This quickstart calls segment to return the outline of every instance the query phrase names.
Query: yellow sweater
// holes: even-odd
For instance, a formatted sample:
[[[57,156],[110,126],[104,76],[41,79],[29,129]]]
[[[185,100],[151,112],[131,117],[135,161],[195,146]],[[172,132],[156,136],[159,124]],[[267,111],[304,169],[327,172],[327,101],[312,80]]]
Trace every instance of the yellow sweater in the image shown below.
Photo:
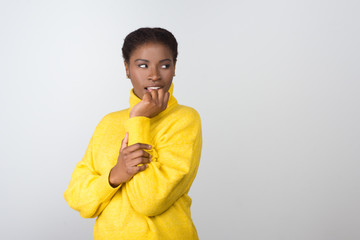
[[[132,107],[142,101],[130,90],[130,108],[120,111],[107,114],[97,126],[82,160],[78,162],[72,175],[70,183],[65,192],[64,196],[70,207],[80,212],[81,216],[85,218],[97,217],[94,229],[94,239],[127,239],[136,240],[140,239],[153,240],[158,239],[185,240],[198,239],[197,232],[191,218],[190,208],[192,200],[187,194],[195,177],[199,165],[202,143],[201,121],[198,113],[192,108],[178,104],[173,95],[173,83],[169,90],[170,96],[167,109],[153,118],[141,117],[134,117],[129,119],[129,113]],[[146,170],[135,175],[132,179],[114,189],[110,186],[108,180],[110,170],[116,164],[122,140],[127,132],[129,133],[129,146],[136,143],[145,143],[154,146],[149,152],[152,156],[152,161]]]

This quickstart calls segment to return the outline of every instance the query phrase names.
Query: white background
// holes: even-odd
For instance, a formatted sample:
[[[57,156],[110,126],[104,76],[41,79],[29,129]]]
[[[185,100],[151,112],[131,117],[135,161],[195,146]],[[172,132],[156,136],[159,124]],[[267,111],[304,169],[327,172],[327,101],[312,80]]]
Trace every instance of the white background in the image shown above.
[[[303,0],[295,1],[156,1],[16,1],[0,1],[0,99],[1,215],[0,226],[2,239],[91,239],[94,219],[84,219],[67,205],[63,196],[76,163],[80,161],[96,126],[102,117],[108,113],[127,108],[131,83],[125,76],[121,51],[123,40],[128,33],[140,27],[163,27],[169,29],[180,43],[174,94],[180,103],[194,107],[201,114],[203,131],[203,148],[200,168],[190,193],[193,200],[192,216],[201,239],[287,240],[292,239],[317,240],[360,239],[360,127],[360,85],[359,81],[360,51],[360,1]]]

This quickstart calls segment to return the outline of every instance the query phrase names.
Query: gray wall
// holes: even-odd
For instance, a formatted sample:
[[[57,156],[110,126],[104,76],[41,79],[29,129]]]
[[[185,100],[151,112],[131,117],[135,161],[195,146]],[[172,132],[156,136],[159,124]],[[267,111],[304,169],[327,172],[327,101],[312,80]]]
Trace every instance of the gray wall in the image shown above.
[[[121,54],[122,39],[131,31],[144,26],[160,26],[170,29],[180,42],[174,94],[180,103],[195,107],[202,116],[204,143],[200,168],[190,193],[193,200],[192,216],[201,239],[237,239],[260,240],[298,239],[311,240],[360,239],[360,170],[359,137],[360,107],[359,80],[360,32],[359,1],[158,1],[0,1],[0,94],[1,210],[2,216],[0,222],[2,239],[91,239],[94,219],[84,219],[67,205],[63,196],[76,163],[81,160],[96,125],[105,114],[127,108],[131,83],[126,79]]]

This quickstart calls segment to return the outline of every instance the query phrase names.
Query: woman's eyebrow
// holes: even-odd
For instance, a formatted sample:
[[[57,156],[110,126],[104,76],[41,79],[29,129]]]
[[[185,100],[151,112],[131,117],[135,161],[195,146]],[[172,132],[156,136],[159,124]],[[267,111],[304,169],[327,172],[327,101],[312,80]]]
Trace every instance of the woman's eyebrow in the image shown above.
[[[171,59],[162,59],[164,60],[160,60],[160,62],[169,61],[171,62]]]
[[[140,61],[149,62],[149,60],[143,59],[136,59],[135,62]]]
[[[147,62],[151,62],[149,60],[143,59],[136,59],[135,62],[140,61]],[[158,62],[170,61],[171,63],[171,59],[163,59]]]

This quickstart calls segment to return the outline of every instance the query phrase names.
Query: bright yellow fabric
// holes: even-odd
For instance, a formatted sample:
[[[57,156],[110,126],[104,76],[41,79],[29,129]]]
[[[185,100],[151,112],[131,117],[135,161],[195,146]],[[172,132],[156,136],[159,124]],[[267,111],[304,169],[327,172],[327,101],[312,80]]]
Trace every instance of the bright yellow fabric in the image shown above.
[[[151,240],[160,239],[185,240],[198,239],[197,231],[192,221],[190,211],[191,199],[187,194],[194,179],[199,165],[202,144],[201,121],[198,113],[192,108],[178,104],[173,95],[173,83],[169,91],[170,95],[168,108],[153,118],[141,117],[136,117],[129,119],[129,112],[134,105],[141,101],[134,93],[132,88],[130,95],[130,108],[108,114],[103,118],[97,126],[83,158],[76,166],[69,185],[64,196],[70,207],[80,212],[81,216],[87,218],[97,217],[94,230],[94,239],[129,239],[133,240],[142,239]],[[135,175],[132,179],[116,188],[110,186],[108,180],[110,170],[116,164],[122,140],[127,132],[129,133],[129,145],[136,143],[145,143],[150,144],[154,147],[148,151],[152,156],[153,160],[146,170]]]

